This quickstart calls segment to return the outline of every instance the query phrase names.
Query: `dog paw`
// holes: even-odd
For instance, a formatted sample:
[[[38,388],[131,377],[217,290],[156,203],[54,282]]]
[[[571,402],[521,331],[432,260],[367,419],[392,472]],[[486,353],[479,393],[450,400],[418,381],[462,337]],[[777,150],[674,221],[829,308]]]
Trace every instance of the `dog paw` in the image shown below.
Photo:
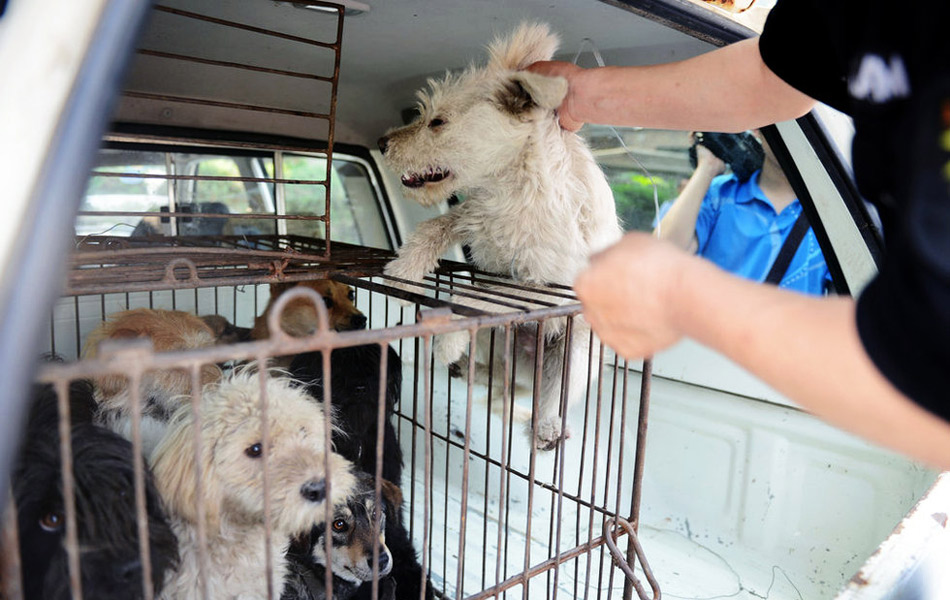
[[[461,359],[448,364],[448,373],[451,378],[461,379],[465,379],[465,372],[463,369],[462,361]]]
[[[403,259],[397,258],[386,265],[383,270],[384,275],[410,281],[416,281],[421,282],[426,273],[417,274],[409,267]],[[388,280],[385,284],[397,289],[415,294],[425,294],[426,290],[419,286],[398,281]],[[408,306],[414,303],[410,300],[399,298],[398,300],[402,306]]]
[[[450,365],[457,362],[465,353],[468,348],[470,339],[470,335],[468,331],[456,331],[437,336],[436,338],[434,351],[435,357],[440,363]]]
[[[537,450],[548,451],[555,449],[562,440],[567,440],[570,436],[570,430],[565,427],[562,431],[561,424],[561,416],[554,415],[538,422],[534,436],[534,443]]]

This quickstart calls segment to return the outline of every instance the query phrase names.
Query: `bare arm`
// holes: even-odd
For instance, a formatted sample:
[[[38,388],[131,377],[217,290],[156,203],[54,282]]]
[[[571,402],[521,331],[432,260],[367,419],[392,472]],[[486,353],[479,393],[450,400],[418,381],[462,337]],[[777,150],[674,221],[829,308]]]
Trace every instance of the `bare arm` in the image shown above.
[[[943,469],[950,468],[950,424],[919,407],[896,390],[875,368],[860,342],[855,323],[855,302],[847,298],[819,298],[785,291],[740,279],[645,234],[635,232],[592,259],[590,268],[579,276],[574,286],[584,306],[584,314],[602,340],[628,359],[645,356],[667,347],[685,336],[723,353],[808,410],[839,427]]]
[[[735,132],[751,129],[802,116],[812,108],[814,101],[787,84],[766,67],[759,52],[757,38],[751,38],[686,60],[656,65],[632,67],[604,67],[585,70],[570,63],[558,62],[540,62],[530,66],[529,70],[548,75],[566,77],[570,90],[559,110],[562,126],[575,131],[585,122],[623,126],[640,126],[671,129]]]
[[[698,245],[696,234],[696,223],[703,201],[713,179],[725,170],[725,163],[702,145],[697,145],[696,149],[697,157],[697,167],[687,183],[669,210],[660,222],[659,237],[669,241],[675,245],[692,253],[696,252]]]

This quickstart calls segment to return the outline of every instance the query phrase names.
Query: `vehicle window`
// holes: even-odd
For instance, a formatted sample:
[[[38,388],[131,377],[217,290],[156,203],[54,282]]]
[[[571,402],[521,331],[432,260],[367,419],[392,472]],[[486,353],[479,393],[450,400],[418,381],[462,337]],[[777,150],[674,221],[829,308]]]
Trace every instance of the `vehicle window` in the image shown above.
[[[356,161],[335,158],[330,176],[331,240],[381,248],[391,248],[380,209],[380,204],[366,168]],[[323,185],[307,184],[285,184],[285,201],[287,214],[322,215],[325,211],[325,189]],[[284,178],[305,181],[324,181],[327,174],[325,157],[287,154],[283,158]],[[323,224],[318,221],[287,221],[287,233],[323,237]]]
[[[590,127],[586,134],[614,193],[618,213],[626,230],[655,231],[660,237],[712,261],[724,269],[757,282],[768,281],[784,288],[817,295],[833,292],[831,275],[816,237],[793,190],[760,131],[732,134]]]
[[[326,236],[323,220],[248,218],[252,215],[287,215],[322,217],[325,211],[327,168],[324,156],[262,152],[196,153],[107,148],[100,150],[98,161],[82,202],[76,224],[76,235],[159,236],[239,236],[284,234],[320,238]],[[382,248],[391,248],[379,199],[368,170],[359,160],[335,157],[330,175],[331,240]],[[276,164],[282,164],[282,174],[275,174]],[[205,216],[181,216],[182,213],[200,213]]]
[[[167,179],[158,177],[166,174],[165,153],[104,149],[99,152],[98,162],[80,205],[79,211],[99,214],[82,215],[77,218],[75,227],[77,235],[106,235],[129,236],[140,224],[159,230],[163,228],[158,217],[143,218],[134,214],[114,214],[119,213],[168,212],[169,196]]]

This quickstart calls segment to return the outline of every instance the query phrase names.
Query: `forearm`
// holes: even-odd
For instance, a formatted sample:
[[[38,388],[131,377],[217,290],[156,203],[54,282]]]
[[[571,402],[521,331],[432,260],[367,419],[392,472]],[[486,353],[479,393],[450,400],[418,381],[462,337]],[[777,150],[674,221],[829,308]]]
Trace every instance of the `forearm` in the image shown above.
[[[814,101],[786,84],[769,70],[762,61],[758,49],[758,40],[753,38],[678,62],[638,67],[608,67],[578,71],[569,77],[570,90],[567,109],[575,120],[593,123],[673,129],[734,132],[750,129],[801,116],[813,107]]]
[[[703,261],[691,259],[678,279],[675,304],[676,319],[683,334],[723,353],[808,410],[837,426],[941,468],[950,468],[950,424],[928,413],[902,395],[880,374],[867,355],[858,336],[854,318],[855,302],[848,298],[817,298],[779,290],[733,277]]]
[[[717,174],[716,170],[701,164],[693,174],[681,192],[659,224],[658,236],[687,251],[695,252],[696,224],[699,212],[706,194],[712,181]]]

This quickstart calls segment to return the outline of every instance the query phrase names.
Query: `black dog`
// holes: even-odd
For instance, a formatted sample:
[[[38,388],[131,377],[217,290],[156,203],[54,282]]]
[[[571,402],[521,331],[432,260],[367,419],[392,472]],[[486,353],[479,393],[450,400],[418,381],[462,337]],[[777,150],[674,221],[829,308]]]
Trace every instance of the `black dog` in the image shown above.
[[[334,349],[330,356],[331,384],[331,402],[342,432],[332,436],[337,452],[354,463],[360,471],[375,476],[381,348],[376,344]],[[422,569],[403,520],[402,511],[397,510],[395,516],[386,521],[386,542],[394,558],[391,574],[380,580],[380,599],[390,584],[395,584],[395,597],[401,600],[419,600],[422,583]],[[382,459],[382,478],[398,485],[402,479],[403,457],[392,421],[392,415],[401,395],[402,375],[401,359],[392,347],[388,345]],[[323,400],[324,382],[322,353],[318,351],[296,355],[289,369],[293,377],[305,383],[309,391],[319,402]],[[359,599],[371,597],[371,582],[362,585],[356,594]],[[426,584],[425,598],[432,598],[431,584]]]
[[[70,385],[71,438],[81,581],[83,597],[107,600],[134,599],[143,597],[143,575],[136,519],[132,444],[112,431],[90,424],[95,405],[91,382],[77,381]],[[58,428],[59,418],[56,395],[51,385],[36,386],[23,446],[13,473],[13,490],[17,516],[24,599],[65,600],[71,598],[67,553],[65,547],[65,518]],[[159,593],[166,572],[178,564],[177,541],[163,511],[158,493],[152,482],[150,472],[146,471],[146,499],[153,588]]]
[[[374,548],[378,548],[379,600],[394,599],[395,584],[388,576],[394,562],[385,542],[386,522],[397,517],[401,500],[401,493],[398,487],[387,481],[382,482],[380,506],[375,503],[375,479],[366,473],[359,473],[353,492],[345,505],[337,506],[329,528],[321,524],[312,528],[311,532],[292,541],[288,554],[288,569],[281,600],[326,600],[327,557],[325,551],[326,533],[329,529],[332,551],[329,568],[333,579],[333,599],[348,600],[354,597],[364,584],[371,590]],[[377,513],[380,518],[381,535],[377,538],[374,534],[374,518]]]

